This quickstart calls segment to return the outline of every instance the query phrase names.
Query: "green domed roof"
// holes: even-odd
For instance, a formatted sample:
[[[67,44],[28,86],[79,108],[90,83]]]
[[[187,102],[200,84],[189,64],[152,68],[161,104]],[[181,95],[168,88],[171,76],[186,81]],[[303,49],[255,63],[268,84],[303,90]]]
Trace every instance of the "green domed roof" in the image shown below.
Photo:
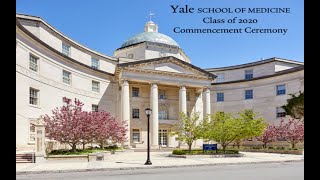
[[[178,43],[168,36],[161,33],[155,32],[144,32],[139,34],[138,34],[134,36],[133,37],[128,39],[127,41],[122,44],[121,48],[125,47],[142,42],[152,42],[166,44],[168,45],[180,47],[178,44]]]

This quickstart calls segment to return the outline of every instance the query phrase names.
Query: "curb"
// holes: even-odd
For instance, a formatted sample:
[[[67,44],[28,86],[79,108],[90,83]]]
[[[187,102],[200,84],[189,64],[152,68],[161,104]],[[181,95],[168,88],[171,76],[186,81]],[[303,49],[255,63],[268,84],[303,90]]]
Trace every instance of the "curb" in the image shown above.
[[[16,175],[20,175],[37,174],[42,174],[57,173],[61,173],[80,172],[85,172],[102,171],[106,171],[125,170],[130,170],[149,169],[168,168],[188,167],[194,167],[207,166],[226,165],[235,165],[254,164],[274,163],[293,162],[303,162],[304,160],[305,159],[301,159],[299,160],[292,160],[278,161],[274,161],[254,162],[250,162],[230,163],[213,163],[205,164],[185,165],[180,165],[160,166],[153,166],[137,167],[133,167],[113,168],[99,168],[85,169],[81,169],[61,170],[55,170],[45,171],[47,170],[41,171],[20,171],[16,172]]]

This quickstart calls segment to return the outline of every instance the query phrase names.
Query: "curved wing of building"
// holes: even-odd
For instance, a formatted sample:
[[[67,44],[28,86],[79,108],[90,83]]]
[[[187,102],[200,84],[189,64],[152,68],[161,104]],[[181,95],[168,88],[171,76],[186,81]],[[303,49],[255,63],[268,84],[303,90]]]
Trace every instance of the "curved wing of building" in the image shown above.
[[[235,112],[245,109],[252,109],[258,112],[269,122],[276,122],[285,115],[280,107],[285,104],[289,94],[295,93],[304,90],[304,63],[278,58],[273,58],[246,64],[221,68],[213,68],[205,69],[192,65],[190,60],[182,50],[179,44],[171,38],[158,32],[158,26],[152,21],[147,22],[143,32],[133,36],[123,43],[121,47],[115,50],[113,56],[108,56],[88,48],[67,37],[39,17],[17,14],[16,19],[16,76],[17,82],[16,99],[17,148],[21,150],[26,149],[34,149],[35,135],[33,125],[43,114],[50,114],[53,109],[64,104],[65,99],[80,99],[84,104],[84,109],[88,111],[104,110],[109,112],[120,120],[128,122],[129,128],[127,135],[128,141],[123,145],[139,148],[145,148],[147,134],[146,127],[147,119],[143,110],[149,106],[152,110],[151,145],[158,146],[175,147],[179,145],[174,136],[169,136],[172,126],[178,119],[178,112],[192,113],[199,112],[201,120],[205,115],[218,111]],[[199,146],[203,142],[197,142]]]

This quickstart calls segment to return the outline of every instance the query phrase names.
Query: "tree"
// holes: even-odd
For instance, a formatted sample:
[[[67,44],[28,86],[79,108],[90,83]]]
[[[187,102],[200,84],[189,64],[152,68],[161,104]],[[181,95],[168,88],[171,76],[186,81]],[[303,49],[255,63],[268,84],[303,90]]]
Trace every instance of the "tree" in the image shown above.
[[[201,138],[202,134],[202,124],[197,122],[199,118],[199,113],[191,113],[191,115],[189,116],[182,112],[180,112],[179,115],[179,121],[173,126],[174,130],[174,132],[170,134],[173,135],[178,135],[178,138],[176,138],[180,141],[183,141],[187,143],[189,152],[191,152],[191,149],[193,141],[194,141]]]
[[[83,129],[85,125],[83,122],[86,117],[86,113],[82,110],[82,106],[85,105],[76,98],[73,105],[70,100],[66,100],[67,105],[57,108],[52,111],[53,115],[51,117],[47,114],[41,117],[44,119],[46,133],[49,139],[53,139],[58,141],[62,143],[66,143],[70,145],[72,149],[72,151],[76,151],[76,145],[80,142],[83,135]]]
[[[100,148],[103,148],[105,144],[106,144],[110,141],[113,143],[121,143],[125,141],[126,140],[127,124],[128,123],[122,122],[122,123],[116,120],[116,118],[112,117],[110,113],[105,111],[100,111],[96,112],[92,112],[92,116],[95,120],[95,124],[94,129],[95,129],[94,138],[96,142],[100,144]]]
[[[257,114],[250,109],[246,109],[238,113],[238,119],[240,122],[240,127],[241,125],[240,131],[238,135],[235,139],[234,142],[238,147],[239,149],[240,145],[240,142],[244,139],[252,138],[253,137],[260,136],[263,132],[266,127],[266,123],[264,123],[264,119],[262,117],[256,118]]]
[[[299,91],[299,93],[298,95],[294,94],[290,94],[291,97],[288,99],[287,100],[287,104],[281,107],[286,111],[286,114],[291,116],[292,117],[296,119],[304,119],[304,92]]]
[[[304,140],[304,123],[297,119],[288,119],[288,121],[286,122],[282,119],[280,124],[278,128],[280,133],[279,136],[280,138],[284,139],[292,145],[292,148],[295,148],[295,145],[300,142],[303,142]]]
[[[58,140],[61,143],[66,143],[70,145],[72,149],[72,151],[76,151],[76,144],[82,144],[84,150],[86,144],[94,141],[100,144],[100,147],[103,148],[104,144],[110,141],[113,143],[120,143],[126,141],[127,124],[124,122],[122,123],[115,118],[109,113],[104,111],[94,112],[87,112],[82,110],[83,103],[76,99],[74,101],[73,105],[69,99],[64,99],[67,105],[57,108],[52,111],[53,115],[52,116],[46,115],[42,116],[45,122],[45,127],[47,135],[50,139]]]
[[[210,115],[210,121],[208,121],[208,118],[205,119],[203,125],[205,130],[206,130],[203,134],[203,138],[206,139],[210,140],[214,140],[219,143],[222,147],[224,152],[225,152],[227,146],[237,138],[241,132],[241,122],[239,119],[232,117],[234,116],[230,113],[218,112],[214,113],[216,114]]]
[[[263,148],[266,148],[268,143],[277,141],[277,139],[279,136],[279,132],[277,127],[273,124],[269,124],[265,130],[264,130],[263,134],[255,138],[259,141],[263,142]]]

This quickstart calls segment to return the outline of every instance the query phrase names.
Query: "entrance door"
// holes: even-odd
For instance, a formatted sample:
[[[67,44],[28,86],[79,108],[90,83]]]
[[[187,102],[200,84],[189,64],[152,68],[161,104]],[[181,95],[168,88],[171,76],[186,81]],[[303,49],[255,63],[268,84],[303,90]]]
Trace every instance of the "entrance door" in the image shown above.
[[[163,129],[160,129],[159,132],[159,137],[158,135],[159,139],[159,145],[161,146],[165,146],[166,148],[167,144],[168,131]]]

